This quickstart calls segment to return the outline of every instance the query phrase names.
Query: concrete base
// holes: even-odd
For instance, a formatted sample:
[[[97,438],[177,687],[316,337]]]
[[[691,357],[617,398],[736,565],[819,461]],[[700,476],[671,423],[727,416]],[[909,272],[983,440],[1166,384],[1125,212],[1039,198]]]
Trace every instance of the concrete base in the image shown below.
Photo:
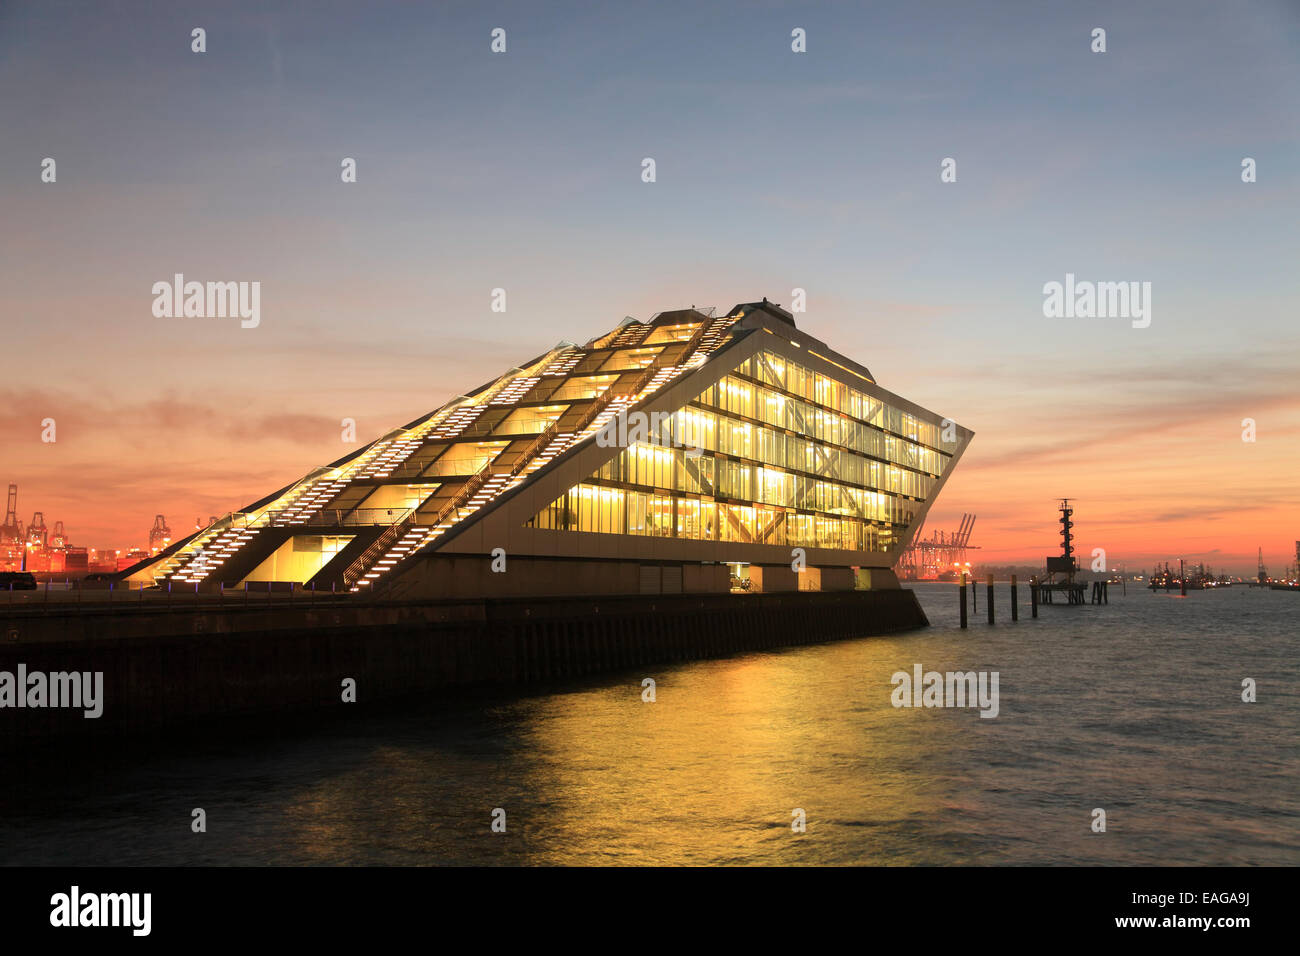
[[[541,596],[630,595],[668,593],[727,593],[730,589],[728,567],[720,564],[680,563],[569,559],[523,556],[503,558],[504,570],[494,571],[492,558],[481,555],[434,554],[426,557],[391,584],[391,592],[382,580],[379,594],[403,600],[436,600],[460,598],[523,598]]]
[[[200,718],[281,713],[356,706],[342,701],[344,680],[355,680],[358,704],[426,693],[454,685],[521,684],[839,638],[862,637],[925,626],[928,622],[911,590],[820,593],[675,595],[445,602],[369,602],[349,600],[326,606],[135,608],[63,610],[1,620],[10,639],[0,645],[0,670],[14,674],[23,663],[27,672],[104,672],[103,715],[85,720],[80,710],[0,707],[0,748],[11,749],[64,737],[81,738],[170,729]]]
[[[564,596],[729,593],[731,572],[726,564],[713,563],[507,556],[495,560],[482,554],[435,553],[423,557],[393,580],[378,579],[378,596],[404,600],[426,600]],[[858,585],[854,569],[846,567],[809,567],[798,574],[788,565],[750,565],[751,591],[765,593],[805,591],[853,591]],[[871,568],[871,590],[884,590],[900,586],[892,570]]]

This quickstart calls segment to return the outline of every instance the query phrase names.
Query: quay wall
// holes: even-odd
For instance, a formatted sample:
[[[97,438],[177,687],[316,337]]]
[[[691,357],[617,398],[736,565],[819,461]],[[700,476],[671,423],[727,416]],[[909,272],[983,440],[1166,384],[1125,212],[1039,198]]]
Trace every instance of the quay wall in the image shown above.
[[[103,672],[103,715],[95,720],[69,709],[0,707],[0,749],[19,749],[57,738],[113,737],[172,728],[198,719],[292,713],[343,707],[343,680],[355,680],[357,704],[407,697],[465,685],[526,685],[762,649],[895,632],[929,624],[911,590],[875,591],[659,595],[591,598],[507,599],[430,602],[369,602],[345,598],[306,606],[205,604],[108,608],[90,605],[31,611],[0,608],[0,672],[89,672]]]

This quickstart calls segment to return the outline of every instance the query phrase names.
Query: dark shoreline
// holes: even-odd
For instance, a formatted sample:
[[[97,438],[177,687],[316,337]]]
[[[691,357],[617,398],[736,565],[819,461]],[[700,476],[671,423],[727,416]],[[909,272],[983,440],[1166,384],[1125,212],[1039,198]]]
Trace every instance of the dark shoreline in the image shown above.
[[[65,742],[104,742],[239,718],[335,711],[343,706],[344,679],[355,680],[357,705],[391,701],[453,687],[535,685],[635,667],[927,627],[927,619],[912,590],[871,591],[653,595],[410,602],[359,601],[345,598],[314,604],[241,605],[234,602],[128,606],[66,605],[42,610],[0,609],[0,671],[103,672],[103,715],[87,720],[80,709],[0,708],[0,750],[11,751]]]

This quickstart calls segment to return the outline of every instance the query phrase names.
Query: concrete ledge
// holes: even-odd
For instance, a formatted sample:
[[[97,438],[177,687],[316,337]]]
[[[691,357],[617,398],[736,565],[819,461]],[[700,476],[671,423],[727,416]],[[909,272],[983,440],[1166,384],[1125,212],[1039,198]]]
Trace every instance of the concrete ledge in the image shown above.
[[[358,704],[423,694],[452,686],[529,684],[636,667],[843,638],[872,636],[929,624],[911,590],[758,594],[699,594],[379,604],[349,604],[325,608],[275,607],[188,609],[137,608],[135,616],[124,612],[37,616],[15,622],[29,631],[27,638],[0,642],[0,671],[15,673],[20,662],[30,672],[103,671],[103,716],[86,720],[80,710],[0,707],[0,748],[13,749],[65,737],[115,736],[175,727],[189,720],[344,708],[340,689],[345,678],[356,680]]]

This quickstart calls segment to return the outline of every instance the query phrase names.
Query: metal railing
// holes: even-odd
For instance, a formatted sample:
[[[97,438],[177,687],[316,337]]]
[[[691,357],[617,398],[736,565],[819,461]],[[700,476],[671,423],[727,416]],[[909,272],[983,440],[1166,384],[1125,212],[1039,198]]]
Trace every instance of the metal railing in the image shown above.
[[[358,582],[367,571],[398,539],[411,523],[411,516],[395,523],[381,533],[364,552],[352,561],[343,573],[343,584],[346,591]]]
[[[183,584],[167,581],[151,586],[134,586],[125,581],[88,584],[75,581],[66,583],[45,581],[35,590],[0,589],[0,618],[19,623],[24,617],[64,613],[86,613],[143,608],[153,610],[182,609],[203,606],[229,607],[233,604],[286,604],[296,606],[349,598],[345,589],[292,582],[245,582],[239,586]]]
[[[413,509],[388,528],[360,555],[345,569],[343,578],[344,588],[349,589],[358,582],[380,556],[387,552],[407,530],[416,524],[417,515]],[[430,523],[436,527],[483,486],[490,471],[491,462],[487,462],[462,487],[447,504],[442,507]]]
[[[579,437],[617,398],[632,402],[666,366],[662,363],[660,355],[656,355],[627,389],[620,389],[616,394],[613,387],[606,390],[586,411],[572,429],[572,434]],[[344,587],[349,589],[356,584],[382,554],[386,553],[406,530],[415,524],[416,515],[412,513],[390,527],[368,548],[351,563],[344,573]],[[451,499],[438,511],[430,523],[435,528],[441,526],[471,499],[494,476],[492,472],[493,460],[489,460],[467,480]],[[549,424],[518,456],[510,468],[500,473],[507,481],[523,472],[529,463],[556,439],[559,431],[558,419]],[[689,357],[703,337],[708,324],[703,322],[685,344],[684,357]],[[413,550],[402,561],[414,555]]]
[[[457,493],[436,514],[431,524],[436,527],[444,523],[445,519],[466,503],[486,482],[491,474],[492,461],[488,461],[473,475],[469,478]]]
[[[353,526],[365,526],[388,525],[400,522],[413,512],[413,508],[394,509],[323,509],[297,519],[284,517],[292,512],[282,511],[268,513],[266,525],[270,527],[327,528]]]

